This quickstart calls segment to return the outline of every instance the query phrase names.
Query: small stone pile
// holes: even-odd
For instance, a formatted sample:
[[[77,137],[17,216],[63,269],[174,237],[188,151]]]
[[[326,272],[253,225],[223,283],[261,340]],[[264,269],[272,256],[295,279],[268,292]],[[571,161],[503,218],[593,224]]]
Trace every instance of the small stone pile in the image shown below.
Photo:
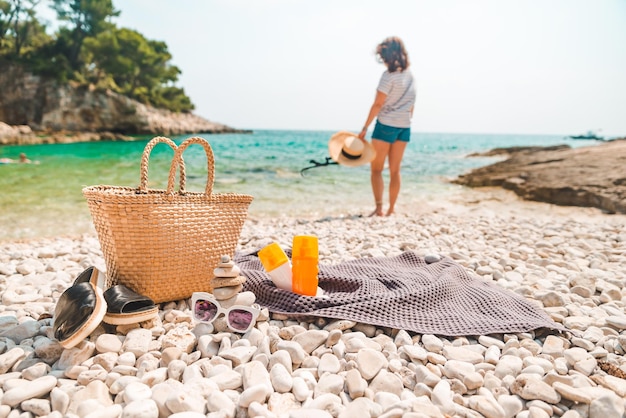
[[[222,308],[226,309],[234,305],[239,305],[251,307],[256,302],[256,297],[254,293],[250,292],[241,292],[246,278],[240,275],[240,268],[232,261],[230,256],[224,254],[214,271],[215,276],[211,283],[214,297],[218,300]],[[212,323],[216,332],[225,332],[229,331],[225,316],[220,316]]]
[[[216,298],[221,301],[226,300],[234,296],[241,291],[246,278],[240,275],[240,269],[231,259],[227,254],[221,257],[220,262],[214,270],[214,278],[212,281],[213,292]]]

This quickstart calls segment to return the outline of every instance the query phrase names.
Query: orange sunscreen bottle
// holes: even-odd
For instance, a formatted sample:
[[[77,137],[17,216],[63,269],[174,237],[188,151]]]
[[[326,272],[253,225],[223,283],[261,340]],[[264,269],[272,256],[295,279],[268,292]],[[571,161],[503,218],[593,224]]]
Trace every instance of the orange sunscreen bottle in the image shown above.
[[[293,237],[292,258],[292,274],[293,292],[298,294],[310,296],[315,296],[317,292],[318,278],[318,260],[319,256],[318,247],[318,238],[315,236],[309,236],[301,235]]]
[[[291,264],[287,256],[278,243],[275,242],[268,245],[258,252],[258,256],[264,268],[267,272],[275,285],[279,288],[292,292],[292,269]]]

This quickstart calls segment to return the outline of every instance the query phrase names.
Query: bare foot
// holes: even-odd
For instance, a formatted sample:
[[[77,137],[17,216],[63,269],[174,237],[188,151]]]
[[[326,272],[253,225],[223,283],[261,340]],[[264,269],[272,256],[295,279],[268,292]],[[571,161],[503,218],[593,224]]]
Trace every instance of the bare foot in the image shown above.
[[[377,207],[373,212],[368,215],[369,217],[378,216],[383,216],[382,208]]]
[[[386,214],[385,216],[389,216],[394,214],[395,213],[393,209],[389,209]]]

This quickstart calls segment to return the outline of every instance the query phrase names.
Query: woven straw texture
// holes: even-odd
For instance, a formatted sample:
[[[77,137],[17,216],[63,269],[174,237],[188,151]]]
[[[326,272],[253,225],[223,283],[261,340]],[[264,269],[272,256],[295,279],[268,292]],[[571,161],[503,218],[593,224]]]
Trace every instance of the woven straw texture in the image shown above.
[[[410,251],[394,257],[367,258],[344,262],[333,266],[319,264],[319,284],[329,298],[302,296],[276,288],[264,270],[256,254],[237,254],[235,260],[247,278],[244,288],[255,293],[257,302],[272,312],[285,314],[296,318],[309,316],[351,320],[383,327],[402,329],[419,333],[452,336],[485,335],[495,333],[527,332],[534,329],[545,328],[561,331],[567,330],[551,320],[540,307],[507,290],[478,278],[471,277],[462,266],[447,258],[429,265],[423,259]]]
[[[100,185],[83,188],[83,194],[87,201],[100,242],[107,268],[107,287],[117,284],[122,284],[158,303],[189,298],[194,291],[211,291],[211,281],[214,276],[213,271],[222,255],[233,255],[253,196],[238,194],[213,194],[214,170],[214,157],[208,141],[198,137],[189,138],[178,147],[168,138],[156,137],[147,144],[142,155],[140,187],[136,188]],[[185,192],[185,167],[182,152],[191,144],[200,144],[207,154],[208,176],[205,192]],[[151,151],[158,143],[165,143],[175,150],[169,174],[167,190],[148,189],[148,162]],[[178,190],[174,189],[176,172],[180,172]]]

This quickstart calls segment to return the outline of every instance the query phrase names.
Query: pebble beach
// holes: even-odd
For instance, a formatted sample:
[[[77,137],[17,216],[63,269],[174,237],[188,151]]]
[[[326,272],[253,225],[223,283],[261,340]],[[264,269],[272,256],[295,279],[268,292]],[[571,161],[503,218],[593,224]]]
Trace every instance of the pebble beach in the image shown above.
[[[396,256],[408,250],[429,258],[445,256],[455,260],[471,274],[527,298],[570,331],[562,333],[542,329],[519,333],[451,337],[425,335],[345,320],[316,319],[301,322],[263,310],[255,327],[246,333],[218,332],[194,323],[188,300],[160,304],[158,319],[137,324],[115,326],[103,324],[78,346],[65,350],[52,336],[52,315],[59,296],[72,284],[76,276],[89,266],[106,269],[96,234],[1,243],[0,257],[0,417],[223,417],[326,417],[357,418],[425,417],[608,418],[625,416],[626,379],[626,215],[607,215],[596,209],[558,206],[522,201],[508,191],[483,189],[406,208],[399,202],[399,212],[391,217],[329,216],[321,218],[273,217],[248,217],[238,244],[238,251],[259,249],[273,241],[288,247],[296,234],[317,235],[320,247],[320,263],[333,264],[360,258]]]

